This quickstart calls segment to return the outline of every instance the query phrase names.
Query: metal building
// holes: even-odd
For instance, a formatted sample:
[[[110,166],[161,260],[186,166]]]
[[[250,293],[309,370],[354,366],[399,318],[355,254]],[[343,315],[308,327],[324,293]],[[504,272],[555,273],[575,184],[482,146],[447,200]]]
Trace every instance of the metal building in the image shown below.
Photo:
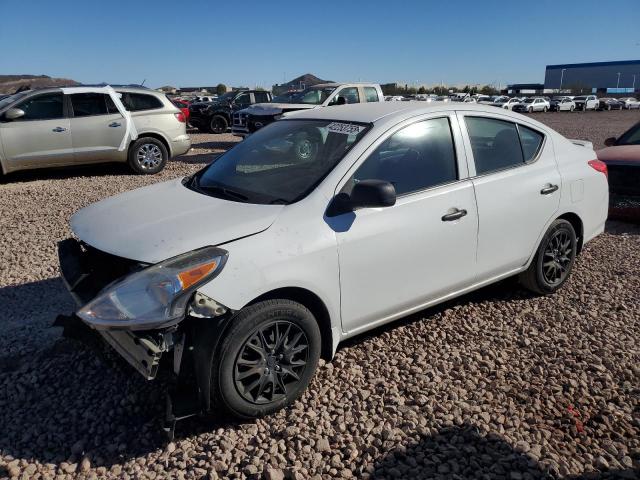
[[[550,65],[546,67],[544,86],[546,92],[573,91],[580,91],[584,93],[632,93],[640,91],[640,60],[600,62],[572,64]]]

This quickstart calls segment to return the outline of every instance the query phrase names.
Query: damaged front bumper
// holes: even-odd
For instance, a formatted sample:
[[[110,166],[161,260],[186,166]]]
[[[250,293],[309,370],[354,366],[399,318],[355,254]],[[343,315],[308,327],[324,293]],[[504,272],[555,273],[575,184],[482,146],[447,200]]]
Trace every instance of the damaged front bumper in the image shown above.
[[[177,323],[149,330],[133,329],[129,327],[105,326],[88,324],[75,314],[68,316],[60,315],[54,325],[64,327],[64,335],[92,344],[94,340],[103,340],[115,350],[147,380],[154,380],[163,365],[167,365],[175,380],[168,403],[172,411],[166,413],[169,421],[199,413],[208,413],[211,409],[210,381],[213,355],[232,312],[212,299],[196,291],[191,299],[189,308],[184,318]],[[57,244],[62,278],[70,293],[81,308],[90,301],[109,285],[150,265],[122,258],[97,250],[74,239],[68,239]],[[178,416],[172,414],[174,409],[183,412]],[[185,414],[185,405],[189,405],[189,415]]]

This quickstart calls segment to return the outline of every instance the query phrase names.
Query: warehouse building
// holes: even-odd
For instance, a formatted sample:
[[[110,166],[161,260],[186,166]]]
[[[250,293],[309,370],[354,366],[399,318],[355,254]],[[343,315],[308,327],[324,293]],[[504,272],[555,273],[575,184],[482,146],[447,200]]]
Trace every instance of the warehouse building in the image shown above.
[[[544,90],[549,93],[561,91],[565,92],[595,93],[602,94],[606,93],[615,94],[632,93],[640,91],[640,60],[601,62],[572,64],[550,65],[546,67],[544,86]]]

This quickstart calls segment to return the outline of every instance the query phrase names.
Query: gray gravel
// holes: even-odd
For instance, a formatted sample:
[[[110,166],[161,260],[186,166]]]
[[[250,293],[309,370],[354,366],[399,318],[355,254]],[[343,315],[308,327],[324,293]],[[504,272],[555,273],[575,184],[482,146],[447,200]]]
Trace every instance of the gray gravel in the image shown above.
[[[60,330],[49,326],[57,314],[69,312],[73,307],[58,276],[55,243],[69,235],[68,218],[77,209],[112,194],[195,171],[236,140],[229,135],[193,135],[194,151],[171,162],[161,176],[138,177],[115,165],[11,175],[0,188],[0,478],[368,478],[638,478],[640,463],[640,227],[610,221],[606,233],[588,245],[576,264],[572,278],[558,294],[543,298],[533,297],[508,280],[362,336],[342,345],[332,363],[322,364],[308,391],[289,409],[250,424],[226,423],[224,418],[188,421],[179,426],[177,440],[168,444],[159,429],[164,408],[162,381],[147,383],[106,347],[100,356],[77,342],[60,338]],[[640,119],[640,112],[533,114],[569,137],[589,139],[599,148],[607,136],[617,135]]]

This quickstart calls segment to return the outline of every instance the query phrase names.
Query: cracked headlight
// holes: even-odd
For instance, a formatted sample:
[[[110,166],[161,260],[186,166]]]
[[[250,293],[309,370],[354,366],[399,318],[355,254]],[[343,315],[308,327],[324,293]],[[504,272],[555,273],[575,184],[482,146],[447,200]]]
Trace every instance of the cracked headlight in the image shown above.
[[[151,329],[176,323],[184,318],[191,295],[199,286],[215,277],[223,268],[229,252],[216,247],[206,247],[164,261],[132,274],[110,285],[98,294],[94,299],[77,311],[77,315],[87,323],[96,328],[111,328],[126,327],[132,329]]]

